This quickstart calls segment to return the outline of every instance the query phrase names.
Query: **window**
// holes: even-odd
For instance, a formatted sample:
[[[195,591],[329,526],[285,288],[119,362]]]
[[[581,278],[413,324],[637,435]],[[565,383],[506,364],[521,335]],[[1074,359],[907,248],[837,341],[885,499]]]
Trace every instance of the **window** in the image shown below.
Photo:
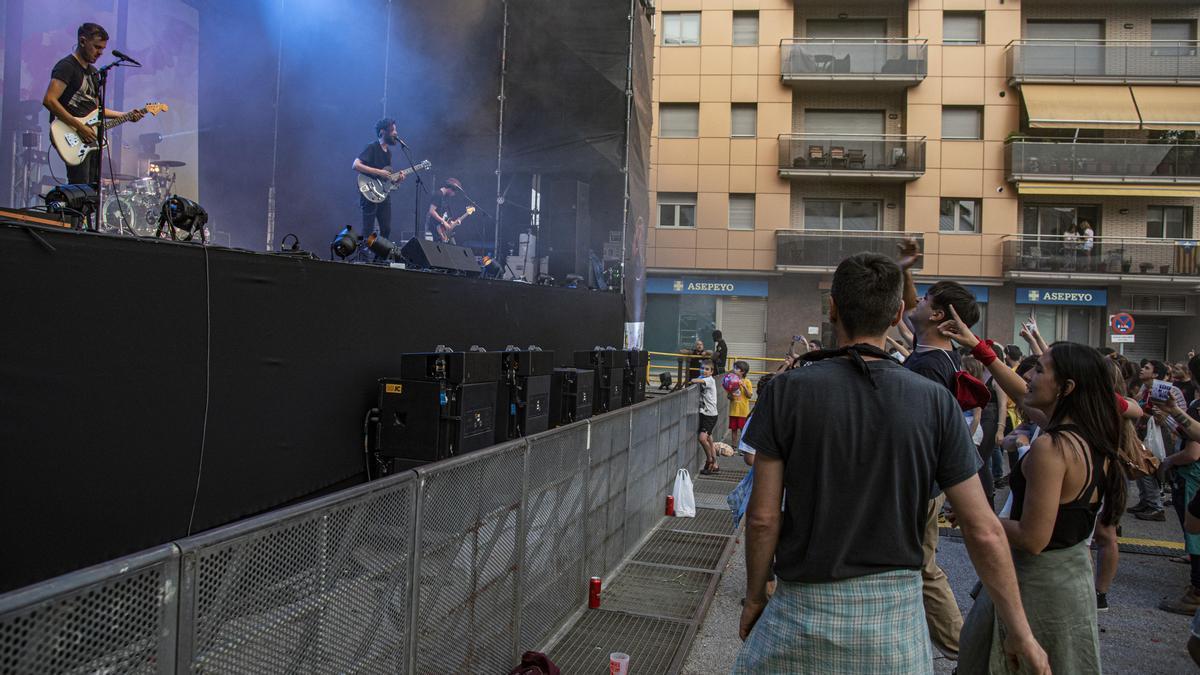
[[[1147,220],[1147,238],[1185,239],[1191,237],[1192,212],[1190,207],[1180,206],[1149,206]]]
[[[979,107],[955,106],[944,106],[942,118],[942,140],[980,140],[982,136],[982,124],[983,110]]]
[[[663,12],[663,45],[700,45],[700,12]]]
[[[659,137],[666,138],[698,138],[698,128],[699,108],[698,104],[670,104],[662,103],[659,109]]]
[[[939,231],[945,232],[976,233],[980,231],[980,221],[981,201],[976,199],[966,199],[942,198],[940,204],[940,210]]]
[[[733,22],[732,45],[737,46],[757,46],[759,39],[759,16],[757,11],[734,11],[733,16]]]
[[[1196,56],[1196,22],[1192,20],[1152,20],[1152,41],[1175,41],[1175,43],[1166,42],[1162,44],[1153,44],[1152,49],[1152,56]]]
[[[658,227],[695,228],[696,195],[692,193],[659,193],[658,198],[658,210],[659,216]]]
[[[836,230],[875,231],[879,230],[879,202],[871,201],[814,200],[805,200],[804,205],[805,212],[804,230]]]
[[[756,123],[757,109],[756,104],[750,103],[734,103],[731,107],[731,136],[738,137],[754,137],[756,134]]]
[[[729,230],[753,230],[755,222],[755,194],[729,194]]]
[[[977,45],[983,43],[983,15],[975,12],[944,12],[943,25],[943,44],[948,45]]]

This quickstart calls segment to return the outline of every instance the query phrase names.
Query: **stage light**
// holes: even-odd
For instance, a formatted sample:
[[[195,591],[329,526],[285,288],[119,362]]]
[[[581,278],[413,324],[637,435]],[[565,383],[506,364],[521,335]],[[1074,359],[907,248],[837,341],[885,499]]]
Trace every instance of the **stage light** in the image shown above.
[[[483,270],[483,278],[490,278],[499,279],[503,273],[503,269],[497,260],[489,254],[482,256],[480,263]]]
[[[565,278],[567,288],[578,288],[578,284],[585,280],[582,276],[575,274],[567,274]]]
[[[55,187],[43,197],[50,211],[74,211],[84,215],[93,211],[99,206],[98,195],[91,185],[84,184],[68,184]]]
[[[358,244],[358,238],[353,234],[351,225],[341,230],[330,244],[331,255],[336,254],[339,258],[344,259],[352,254],[356,251]]]
[[[379,257],[390,261],[398,252],[397,246],[376,232],[374,232],[367,237],[365,244],[367,248]]]
[[[208,214],[198,203],[178,195],[172,195],[161,207],[158,230],[155,236],[160,236],[165,226],[170,226],[171,239],[176,239],[176,230],[182,230],[188,234],[183,241],[188,241],[198,234],[202,242],[206,241],[207,235],[205,226],[208,220]]]

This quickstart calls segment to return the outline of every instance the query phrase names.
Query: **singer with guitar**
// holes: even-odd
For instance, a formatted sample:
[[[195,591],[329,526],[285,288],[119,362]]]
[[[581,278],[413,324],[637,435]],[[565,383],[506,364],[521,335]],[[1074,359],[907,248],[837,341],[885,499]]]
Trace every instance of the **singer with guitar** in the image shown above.
[[[427,213],[426,229],[432,241],[455,244],[454,230],[459,226],[464,219],[475,211],[474,207],[468,207],[466,211],[457,218],[451,219],[450,215],[452,198],[463,192],[463,185],[455,178],[451,177],[445,179],[439,189],[435,191]]]
[[[52,113],[51,122],[57,120],[70,126],[85,144],[96,143],[96,132],[81,120],[99,107],[99,74],[94,65],[104,53],[109,36],[104,28],[94,23],[84,23],[77,29],[77,42],[74,52],[59,61],[53,68],[50,81],[43,98],[43,105]],[[98,186],[100,174],[99,153],[93,152],[77,165],[67,164],[68,183]],[[135,122],[141,119],[146,113],[140,110],[125,113],[105,108],[102,116],[107,119],[123,117]]]
[[[400,142],[395,121],[390,118],[384,118],[375,125],[377,139],[368,145],[353,162],[353,169],[363,175],[397,183],[402,181],[407,177],[403,172],[393,173],[389,171],[392,161],[391,147]],[[372,201],[364,194],[360,194],[360,202],[362,214],[362,238],[371,234],[378,222],[380,236],[390,239],[391,209],[390,195],[379,202]]]

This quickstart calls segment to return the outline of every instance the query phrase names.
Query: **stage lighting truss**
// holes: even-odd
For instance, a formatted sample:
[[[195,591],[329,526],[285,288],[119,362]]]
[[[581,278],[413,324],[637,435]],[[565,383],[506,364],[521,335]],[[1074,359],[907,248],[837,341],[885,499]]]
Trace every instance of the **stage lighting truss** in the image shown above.
[[[347,226],[338,233],[330,244],[331,258],[332,261],[334,254],[343,260],[354,254],[358,247],[358,238],[353,232],[351,226]]]
[[[181,241],[190,241],[197,235],[202,243],[207,243],[207,228],[208,214],[198,203],[178,195],[172,195],[161,207],[158,230],[155,237],[162,237],[164,230],[170,233],[170,238],[174,241],[180,240],[177,233],[181,230],[186,233]]]

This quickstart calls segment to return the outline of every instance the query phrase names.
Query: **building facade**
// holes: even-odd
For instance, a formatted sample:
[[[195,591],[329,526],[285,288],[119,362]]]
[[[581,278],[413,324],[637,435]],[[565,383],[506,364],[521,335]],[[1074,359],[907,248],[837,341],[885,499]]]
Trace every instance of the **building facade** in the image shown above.
[[[829,341],[828,292],[832,271],[844,256],[867,249],[893,255],[901,238],[914,236],[924,249],[917,282],[952,279],[970,286],[983,307],[982,330],[999,341],[1015,341],[1021,322],[1033,314],[1046,337],[1115,347],[1132,356],[1179,360],[1200,343],[1196,293],[1200,283],[1197,241],[1200,211],[1200,56],[1196,40],[1200,3],[1169,0],[1088,3],[1074,0],[661,0],[658,6],[650,183],[657,219],[649,234],[646,344],[650,350],[673,351],[721,328],[733,355],[781,355],[797,335]],[[1133,337],[1113,338],[1112,317],[1123,312],[1134,316]]]

